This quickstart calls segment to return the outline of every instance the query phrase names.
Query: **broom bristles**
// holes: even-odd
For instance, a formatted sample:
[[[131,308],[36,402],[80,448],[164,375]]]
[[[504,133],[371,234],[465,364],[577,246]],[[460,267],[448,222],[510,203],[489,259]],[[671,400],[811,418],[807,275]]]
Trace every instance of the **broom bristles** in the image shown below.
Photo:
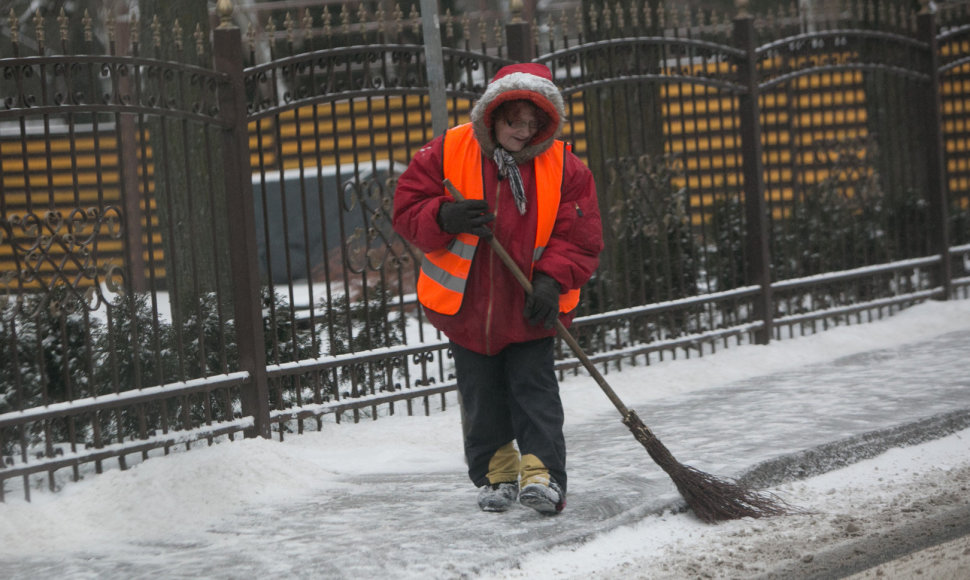
[[[779,498],[769,493],[752,490],[732,481],[722,479],[678,462],[667,448],[649,429],[632,409],[623,417],[623,422],[646,449],[650,456],[673,480],[678,490],[697,517],[706,522],[711,523],[719,521],[749,517],[756,518],[789,514],[796,510]]]

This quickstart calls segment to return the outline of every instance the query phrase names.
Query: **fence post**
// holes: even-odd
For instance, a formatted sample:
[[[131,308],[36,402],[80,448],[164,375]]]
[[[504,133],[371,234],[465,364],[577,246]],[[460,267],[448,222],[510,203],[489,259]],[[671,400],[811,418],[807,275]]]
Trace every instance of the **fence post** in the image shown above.
[[[231,21],[232,3],[222,0],[218,3],[221,23],[213,32],[213,52],[214,66],[217,71],[228,75],[229,81],[219,92],[220,115],[232,124],[223,133],[222,149],[224,178],[228,203],[227,215],[229,236],[236,337],[241,369],[250,373],[250,381],[241,394],[242,414],[254,417],[254,428],[245,432],[247,437],[270,437],[269,400],[261,302],[261,289],[257,259],[256,230],[248,142],[249,138],[246,114],[246,96],[243,73],[241,32]]]
[[[438,136],[444,133],[448,127],[448,118],[446,88],[444,74],[444,68],[437,0],[420,0],[423,34],[431,110],[433,135]]]
[[[144,257],[145,246],[142,241],[144,233],[141,220],[142,214],[141,205],[143,201],[139,188],[138,177],[138,144],[136,136],[136,115],[129,113],[120,113],[118,123],[119,144],[118,149],[121,180],[119,184],[124,205],[126,260],[128,267],[132,290],[140,293],[149,290]],[[115,35],[116,54],[131,56],[129,15],[127,7],[122,6],[123,14],[116,22]],[[121,75],[118,79],[118,91],[122,94],[130,94],[133,80],[129,75]]]
[[[746,274],[749,284],[760,286],[761,291],[754,304],[753,318],[763,321],[763,328],[755,333],[755,339],[758,344],[767,344],[772,336],[773,326],[773,308],[771,282],[771,265],[768,230],[768,218],[764,192],[763,167],[756,53],[756,42],[753,18],[745,8],[747,2],[738,0],[739,12],[734,21],[734,39],[736,46],[746,53],[738,68],[739,81],[746,89],[739,97],[740,129],[745,202],[746,244],[748,261]]]
[[[506,25],[506,42],[508,57],[515,62],[531,62],[535,56],[535,43],[532,37],[532,25],[522,19],[522,0],[510,0],[511,19]]]
[[[926,198],[929,210],[930,249],[940,254],[942,260],[938,283],[943,290],[943,300],[949,300],[951,290],[952,272],[949,255],[949,246],[948,187],[947,189],[942,128],[939,64],[939,49],[936,33],[935,10],[925,2],[918,16],[918,36],[928,47],[929,74],[930,80],[927,84],[924,98],[926,137],[925,149],[927,157],[927,187]]]

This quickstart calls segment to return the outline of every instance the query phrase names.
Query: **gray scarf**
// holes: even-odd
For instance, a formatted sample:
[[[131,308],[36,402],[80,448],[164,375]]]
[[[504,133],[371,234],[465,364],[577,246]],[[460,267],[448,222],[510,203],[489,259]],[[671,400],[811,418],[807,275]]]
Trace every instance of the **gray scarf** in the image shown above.
[[[493,153],[493,159],[498,164],[499,177],[509,179],[514,198],[520,215],[524,215],[526,211],[526,198],[522,181],[517,165],[512,155],[502,147],[496,147]]]

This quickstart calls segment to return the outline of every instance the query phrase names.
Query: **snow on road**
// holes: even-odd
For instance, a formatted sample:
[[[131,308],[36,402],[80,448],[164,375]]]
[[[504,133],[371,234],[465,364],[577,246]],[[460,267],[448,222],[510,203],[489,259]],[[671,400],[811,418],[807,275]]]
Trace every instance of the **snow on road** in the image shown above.
[[[920,446],[890,450],[882,456],[813,478],[780,486],[776,491],[810,513],[777,518],[723,522],[712,527],[684,514],[651,515],[634,524],[602,535],[582,545],[556,548],[525,559],[515,570],[496,571],[494,578],[671,578],[836,577],[862,560],[855,551],[865,538],[874,538],[881,544],[892,531],[956,511],[966,516],[970,503],[970,430],[966,430]],[[908,570],[931,579],[965,578],[970,560],[970,547],[966,537],[918,557],[911,555],[900,571]],[[896,570],[893,565],[882,565],[883,572]],[[825,560],[828,552],[837,556],[834,562]],[[872,578],[877,569],[859,577]],[[908,575],[887,575],[891,578],[904,578]]]

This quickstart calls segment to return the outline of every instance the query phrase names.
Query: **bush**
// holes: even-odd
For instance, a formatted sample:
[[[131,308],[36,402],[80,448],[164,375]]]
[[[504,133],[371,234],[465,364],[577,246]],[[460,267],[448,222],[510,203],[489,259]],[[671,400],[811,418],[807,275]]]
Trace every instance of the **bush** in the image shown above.
[[[697,294],[700,262],[698,258],[700,253],[691,231],[686,187],[676,187],[675,181],[683,177],[679,159],[670,156],[654,157],[644,155],[637,158],[617,159],[610,167],[610,199],[614,200],[608,211],[607,226],[615,237],[615,247],[624,249],[609,270],[612,274],[610,293],[615,297],[609,306],[615,308],[663,301]]]
[[[0,305],[0,353],[0,413],[91,396],[123,392],[201,376],[224,373],[239,367],[234,321],[222,318],[214,294],[204,295],[198,309],[183,321],[177,333],[170,323],[158,317],[147,294],[119,296],[106,306],[105,324],[91,314],[74,292],[66,287],[58,287],[48,294],[37,293]],[[98,413],[96,427],[79,419],[60,419],[31,425],[29,434],[3,433],[2,452],[8,455],[16,442],[11,440],[24,438],[28,446],[46,442],[75,441],[96,445],[111,440],[141,437],[163,427],[179,424],[187,418],[194,424],[216,417],[231,417],[228,399],[211,395],[182,398],[179,402],[143,404],[137,408]],[[275,304],[276,317],[264,317],[264,331],[285,333],[287,340],[274,344],[267,339],[267,349],[282,362],[319,356],[319,344],[309,329],[295,329],[283,313],[288,306],[264,289],[263,305]]]

